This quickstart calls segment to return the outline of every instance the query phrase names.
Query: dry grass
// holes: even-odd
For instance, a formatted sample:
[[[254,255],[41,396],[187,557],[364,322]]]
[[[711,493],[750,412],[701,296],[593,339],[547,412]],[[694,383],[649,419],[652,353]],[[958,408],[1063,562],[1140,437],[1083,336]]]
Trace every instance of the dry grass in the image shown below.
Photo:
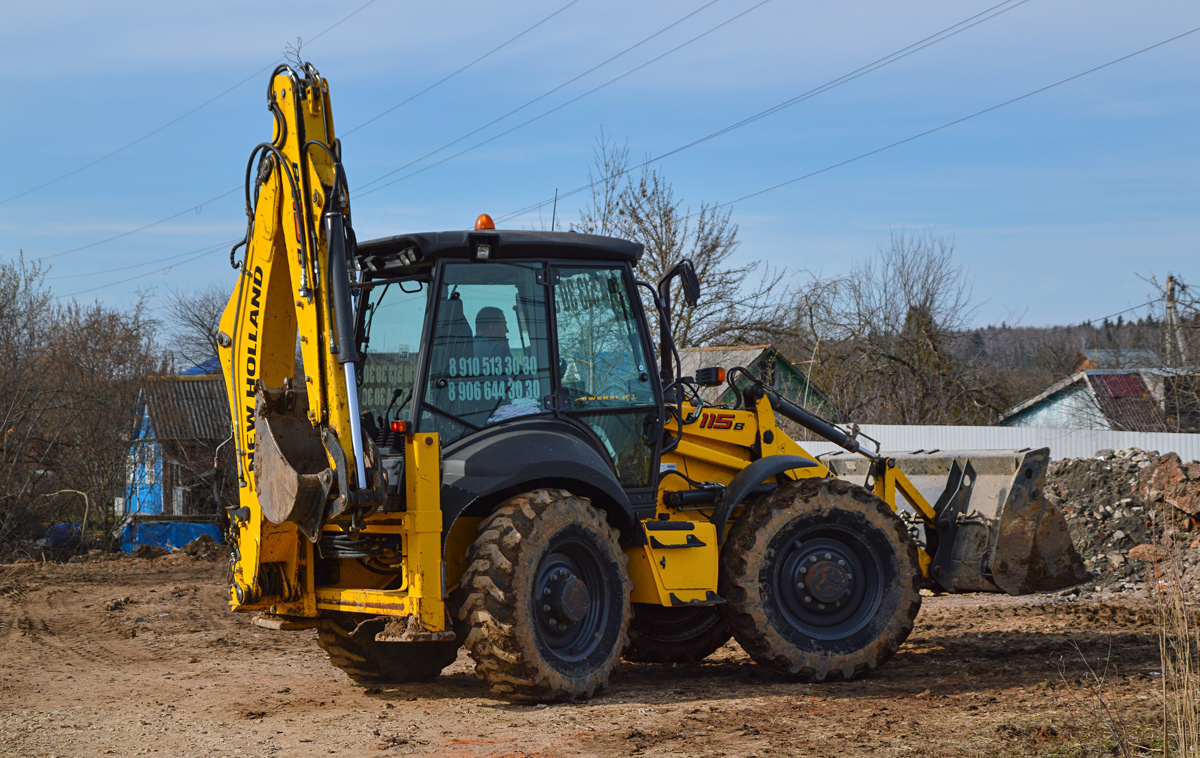
[[[1155,574],[1158,578],[1157,602],[1159,618],[1158,626],[1162,669],[1163,720],[1163,742],[1166,754],[1186,758],[1200,758],[1200,625],[1194,598],[1190,597],[1183,581],[1184,567],[1182,557],[1186,544],[1168,537],[1166,556],[1155,564]]]

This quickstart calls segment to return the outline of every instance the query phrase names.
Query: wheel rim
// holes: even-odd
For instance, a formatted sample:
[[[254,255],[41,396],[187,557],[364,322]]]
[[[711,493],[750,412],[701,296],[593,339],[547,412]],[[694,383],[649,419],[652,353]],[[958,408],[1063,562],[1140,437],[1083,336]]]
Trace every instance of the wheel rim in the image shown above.
[[[604,566],[594,547],[582,539],[568,538],[559,542],[543,558],[538,567],[533,587],[534,619],[541,646],[550,661],[572,664],[585,661],[606,643],[613,590],[606,579]]]
[[[847,529],[826,525],[812,525],[793,534],[777,555],[771,583],[781,612],[790,625],[808,637],[823,640],[843,639],[859,631],[870,623],[882,601],[885,589],[883,580],[884,568],[879,556],[862,537]]]

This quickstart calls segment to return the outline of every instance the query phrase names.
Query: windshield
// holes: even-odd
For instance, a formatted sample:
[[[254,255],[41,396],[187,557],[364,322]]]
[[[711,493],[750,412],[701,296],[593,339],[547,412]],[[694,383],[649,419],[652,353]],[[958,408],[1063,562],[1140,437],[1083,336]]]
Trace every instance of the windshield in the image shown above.
[[[429,298],[428,282],[411,280],[377,287],[369,292],[370,303],[365,322],[364,355],[359,392],[360,411],[371,413],[379,427],[385,428],[392,419],[401,418],[413,386],[424,320]]]

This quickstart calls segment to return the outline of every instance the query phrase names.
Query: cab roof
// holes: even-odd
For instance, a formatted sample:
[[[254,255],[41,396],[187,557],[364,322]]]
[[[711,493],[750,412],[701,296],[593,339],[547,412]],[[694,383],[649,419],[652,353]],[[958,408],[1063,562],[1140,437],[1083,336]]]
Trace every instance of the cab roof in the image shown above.
[[[488,245],[487,260],[528,259],[545,259],[591,261],[609,261],[637,263],[645,250],[642,244],[611,237],[573,232],[513,230],[461,230],[402,235],[358,242],[357,256],[372,271],[387,271],[432,262],[437,259],[476,259],[479,245]],[[410,261],[402,261],[398,258],[404,253]]]

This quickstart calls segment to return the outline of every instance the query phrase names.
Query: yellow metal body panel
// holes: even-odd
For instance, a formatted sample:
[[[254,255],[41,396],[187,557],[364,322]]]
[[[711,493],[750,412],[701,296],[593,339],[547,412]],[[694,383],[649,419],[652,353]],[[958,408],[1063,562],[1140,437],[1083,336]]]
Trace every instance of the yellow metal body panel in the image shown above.
[[[446,614],[443,600],[445,591],[441,555],[442,515],[440,505],[440,466],[438,434],[410,434],[406,442],[405,472],[407,510],[404,521],[404,538],[409,595],[420,602],[419,615],[423,626],[430,631],[442,631],[446,629]]]
[[[671,594],[679,601],[706,600],[708,591],[715,592],[717,583],[718,551],[715,525],[706,521],[694,521],[692,530],[646,530],[647,540],[645,545],[627,548],[625,552],[629,558],[628,569],[633,587],[631,598],[633,602],[672,606]],[[687,547],[689,535],[703,546]]]
[[[665,504],[664,497],[668,492],[692,488],[682,477],[667,475],[661,478],[655,519],[686,520],[695,523],[692,531],[646,531],[662,545],[685,544],[689,533],[704,544],[696,547],[653,547],[648,539],[645,545],[626,549],[629,573],[633,587],[631,598],[633,602],[673,606],[672,593],[676,602],[706,602],[709,592],[716,593],[719,550],[715,526],[709,520],[713,506],[677,510]],[[813,458],[777,427],[774,413],[765,397],[754,408],[734,410],[718,408],[696,410],[685,403],[684,416],[692,422],[683,425],[683,436],[676,447],[662,457],[662,469],[675,470],[696,481],[726,484],[759,456],[752,454],[756,445],[760,447],[762,455],[787,454]],[[787,472],[787,476],[795,478],[831,476],[829,470],[819,465]],[[668,425],[668,436],[675,436],[680,428],[677,420]],[[734,512],[731,524],[740,514],[740,509]]]

